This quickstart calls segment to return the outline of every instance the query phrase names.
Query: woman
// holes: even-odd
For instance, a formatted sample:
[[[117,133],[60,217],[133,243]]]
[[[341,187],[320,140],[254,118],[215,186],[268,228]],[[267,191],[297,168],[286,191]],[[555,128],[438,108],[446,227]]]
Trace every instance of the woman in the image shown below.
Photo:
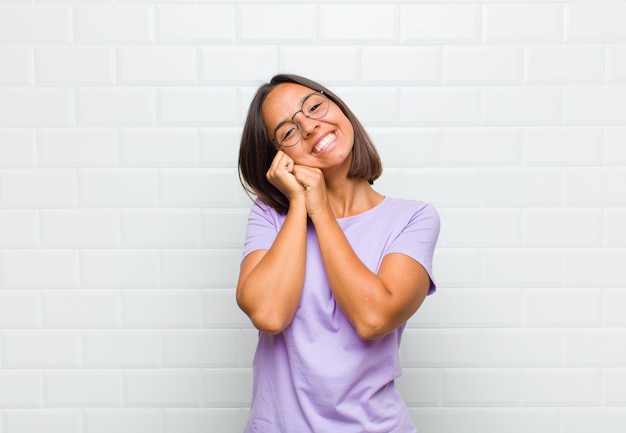
[[[384,197],[371,187],[382,171],[380,159],[363,126],[340,98],[319,83],[294,75],[278,75],[259,88],[251,104],[241,140],[239,160],[240,177],[245,188],[258,198],[251,210],[237,290],[237,303],[260,332],[254,363],[254,386],[246,433],[415,433],[406,407],[393,382],[400,374],[399,345],[404,325],[435,286],[432,276],[432,257],[439,231],[439,216],[433,207],[425,203]]]

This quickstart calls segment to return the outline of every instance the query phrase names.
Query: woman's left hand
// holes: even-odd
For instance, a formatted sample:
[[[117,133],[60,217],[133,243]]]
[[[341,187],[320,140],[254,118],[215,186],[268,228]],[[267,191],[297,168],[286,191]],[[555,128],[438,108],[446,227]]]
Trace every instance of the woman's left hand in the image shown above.
[[[313,217],[316,213],[328,210],[330,209],[326,190],[325,178],[322,171],[317,168],[313,168],[301,165],[295,165],[293,172],[297,181],[305,188],[305,199],[308,216]]]

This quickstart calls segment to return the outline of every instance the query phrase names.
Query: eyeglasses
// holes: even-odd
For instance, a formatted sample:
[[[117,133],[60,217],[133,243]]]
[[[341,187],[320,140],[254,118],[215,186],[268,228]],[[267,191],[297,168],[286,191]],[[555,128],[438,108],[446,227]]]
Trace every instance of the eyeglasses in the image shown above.
[[[327,114],[329,107],[329,101],[322,91],[308,94],[304,99],[300,110],[294,113],[290,120],[281,122],[275,129],[273,142],[277,144],[277,147],[291,147],[296,145],[300,141],[302,134],[302,128],[299,123],[294,120],[295,116],[301,111],[306,118],[315,120],[323,118]]]

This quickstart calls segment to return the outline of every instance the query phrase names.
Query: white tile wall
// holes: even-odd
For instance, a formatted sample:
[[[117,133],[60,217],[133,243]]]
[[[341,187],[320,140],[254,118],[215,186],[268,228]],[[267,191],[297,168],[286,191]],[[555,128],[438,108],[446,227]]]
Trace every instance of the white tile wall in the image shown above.
[[[333,87],[360,117],[380,149],[386,172],[376,185],[382,193],[429,201],[439,208],[443,226],[434,265],[439,289],[408,323],[401,354],[406,373],[397,381],[419,430],[435,433],[622,433],[626,428],[626,25],[625,1],[365,0],[327,1],[252,0],[243,2],[110,0],[50,2],[0,1],[0,433],[233,433],[242,431],[250,398],[252,357],[257,333],[234,302],[234,289],[250,202],[238,183],[236,166],[239,137],[248,104],[257,86],[279,71],[306,75]]]

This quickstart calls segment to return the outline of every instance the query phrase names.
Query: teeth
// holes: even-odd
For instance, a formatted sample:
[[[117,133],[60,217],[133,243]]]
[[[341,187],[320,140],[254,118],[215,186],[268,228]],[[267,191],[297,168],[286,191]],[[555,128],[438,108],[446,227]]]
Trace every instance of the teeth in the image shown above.
[[[314,152],[317,153],[321,152],[324,149],[335,139],[335,135],[336,134],[332,133],[326,136],[319,144],[314,148]]]

